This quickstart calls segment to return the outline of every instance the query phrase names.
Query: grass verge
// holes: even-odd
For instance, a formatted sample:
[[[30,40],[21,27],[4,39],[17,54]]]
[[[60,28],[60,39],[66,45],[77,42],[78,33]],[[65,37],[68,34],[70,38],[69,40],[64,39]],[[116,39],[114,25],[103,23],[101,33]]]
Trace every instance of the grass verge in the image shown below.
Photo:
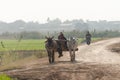
[[[25,67],[26,63],[28,63],[29,61],[29,63],[34,61],[35,60],[39,59],[38,58],[34,56],[31,56],[20,60],[18,60],[14,62],[3,65],[0,66],[0,71],[4,71],[16,69],[21,69]]]

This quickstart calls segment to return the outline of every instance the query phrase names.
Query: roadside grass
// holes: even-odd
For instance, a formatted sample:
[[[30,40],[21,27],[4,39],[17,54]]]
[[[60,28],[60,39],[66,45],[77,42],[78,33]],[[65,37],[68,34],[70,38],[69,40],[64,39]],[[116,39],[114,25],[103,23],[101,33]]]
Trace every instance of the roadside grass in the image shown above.
[[[98,41],[108,39],[106,38],[92,38],[91,42],[92,41],[93,42],[97,42]]]
[[[28,57],[23,59],[18,60],[14,62],[2,65],[0,65],[0,71],[4,71],[16,69],[21,69],[25,67],[26,63],[34,62],[32,61],[39,59],[37,57],[33,55],[33,56]]]

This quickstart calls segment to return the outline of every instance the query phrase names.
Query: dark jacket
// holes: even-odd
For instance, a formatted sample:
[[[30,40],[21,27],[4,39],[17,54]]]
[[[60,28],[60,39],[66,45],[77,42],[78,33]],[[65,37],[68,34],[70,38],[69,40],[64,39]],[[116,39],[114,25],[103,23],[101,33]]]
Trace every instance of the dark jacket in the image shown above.
[[[67,40],[64,36],[63,34],[62,34],[58,36],[58,39],[61,40]]]
[[[86,34],[86,39],[91,39],[91,34],[89,33]]]

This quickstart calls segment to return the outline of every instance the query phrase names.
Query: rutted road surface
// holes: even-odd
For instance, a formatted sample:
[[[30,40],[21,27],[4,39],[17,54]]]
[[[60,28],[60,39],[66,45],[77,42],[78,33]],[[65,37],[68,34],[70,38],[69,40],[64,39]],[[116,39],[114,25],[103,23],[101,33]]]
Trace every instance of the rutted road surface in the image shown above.
[[[84,44],[78,47],[79,49],[80,50],[76,52],[76,62],[72,63],[71,64],[69,54],[68,52],[64,52],[64,56],[61,58],[57,58],[56,56],[55,62],[56,60],[55,64],[50,65],[49,63],[48,65],[48,60],[47,58],[39,59],[39,60],[32,63],[28,63],[24,69],[21,69],[8,71],[4,72],[6,73],[12,77],[16,78],[19,80],[120,80],[120,54],[115,53],[108,50],[107,46],[111,45],[112,44],[116,43],[120,41],[120,38],[115,38],[113,39],[105,40],[93,43],[92,44],[88,46],[89,45]],[[56,55],[58,56],[57,52]]]

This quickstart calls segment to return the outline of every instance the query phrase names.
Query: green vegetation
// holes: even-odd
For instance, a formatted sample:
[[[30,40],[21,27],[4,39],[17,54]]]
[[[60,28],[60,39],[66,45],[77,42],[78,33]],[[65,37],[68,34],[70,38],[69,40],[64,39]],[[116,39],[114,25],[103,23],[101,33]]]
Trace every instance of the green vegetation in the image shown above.
[[[4,51],[15,50],[43,50],[46,48],[44,46],[45,40],[43,39],[39,40],[23,40],[19,41],[15,40],[1,40],[2,43],[0,45],[0,51]]]
[[[101,41],[99,40],[108,39],[106,38],[92,38],[92,40],[91,38],[92,42]]]
[[[10,77],[5,74],[0,74],[0,80],[12,80]]]

